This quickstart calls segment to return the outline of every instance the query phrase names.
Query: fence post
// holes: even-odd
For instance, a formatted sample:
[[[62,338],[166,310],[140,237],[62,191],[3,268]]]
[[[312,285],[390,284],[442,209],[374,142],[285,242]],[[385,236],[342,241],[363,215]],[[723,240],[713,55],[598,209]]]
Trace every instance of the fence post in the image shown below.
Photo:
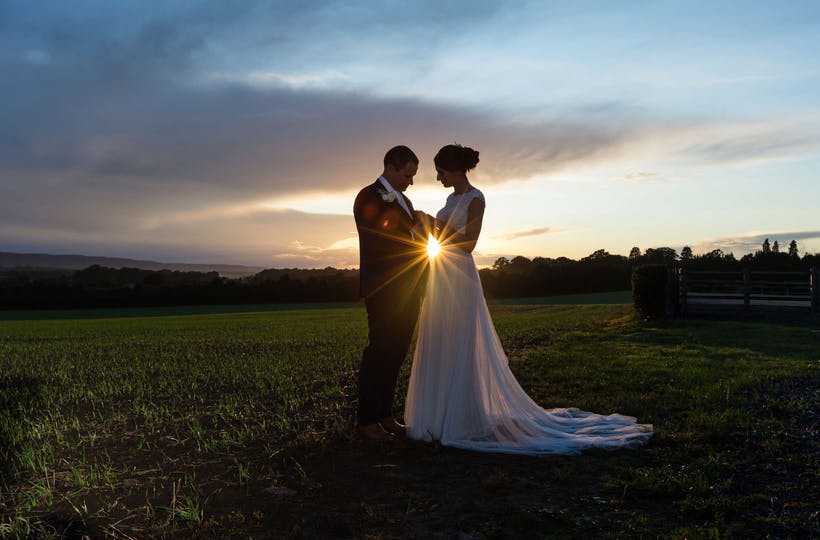
[[[820,268],[816,267],[810,269],[810,282],[811,304],[812,312],[820,312]]]
[[[751,272],[749,268],[743,268],[743,284],[744,306],[745,310],[750,308],[751,282]]]

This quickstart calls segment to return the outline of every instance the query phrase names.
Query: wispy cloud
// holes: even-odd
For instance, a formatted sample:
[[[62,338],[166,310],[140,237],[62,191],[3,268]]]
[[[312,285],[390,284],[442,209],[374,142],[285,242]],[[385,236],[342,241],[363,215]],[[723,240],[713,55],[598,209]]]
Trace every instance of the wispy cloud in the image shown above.
[[[214,83],[247,85],[254,87],[266,88],[287,87],[293,89],[326,89],[332,87],[348,86],[352,81],[352,77],[339,71],[329,70],[318,72],[292,72],[262,71],[257,70],[246,73],[233,74],[224,72],[212,72],[206,77]]]
[[[537,228],[509,233],[493,237],[496,239],[507,240],[512,240],[520,238],[536,236],[541,235],[552,232],[560,232],[548,227],[540,227],[542,228]]]
[[[642,171],[636,172],[631,172],[621,176],[616,177],[616,180],[624,182],[633,183],[641,183],[653,181],[657,179],[658,175],[657,173]]]
[[[739,121],[694,125],[690,128],[681,130],[672,144],[678,146],[677,153],[681,156],[703,164],[725,168],[735,166],[745,166],[759,163],[798,160],[815,157],[820,151],[820,129],[815,120],[800,120],[779,119],[760,121]]]
[[[326,247],[306,244],[302,242],[291,242],[286,250],[276,252],[271,255],[271,260],[287,266],[292,266],[304,268],[310,268],[332,266],[338,268],[353,268],[359,266],[359,258],[358,243],[354,244],[348,239],[344,239]]]

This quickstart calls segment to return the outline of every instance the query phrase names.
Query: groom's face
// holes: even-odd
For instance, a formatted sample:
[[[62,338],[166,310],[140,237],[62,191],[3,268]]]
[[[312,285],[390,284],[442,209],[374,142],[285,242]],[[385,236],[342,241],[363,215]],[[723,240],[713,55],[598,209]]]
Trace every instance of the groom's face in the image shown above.
[[[416,174],[419,166],[411,161],[406,164],[402,168],[398,169],[391,165],[388,165],[385,171],[385,176],[393,188],[404,193],[408,186],[413,184],[413,178]]]

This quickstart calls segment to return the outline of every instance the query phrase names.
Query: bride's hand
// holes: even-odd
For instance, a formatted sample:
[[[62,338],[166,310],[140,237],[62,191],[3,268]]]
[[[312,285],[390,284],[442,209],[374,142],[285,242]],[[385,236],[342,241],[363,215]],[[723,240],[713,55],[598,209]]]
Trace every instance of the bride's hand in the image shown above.
[[[433,223],[435,222],[435,218],[424,212],[420,210],[415,210],[415,216],[417,224],[421,224],[428,229],[432,229]]]

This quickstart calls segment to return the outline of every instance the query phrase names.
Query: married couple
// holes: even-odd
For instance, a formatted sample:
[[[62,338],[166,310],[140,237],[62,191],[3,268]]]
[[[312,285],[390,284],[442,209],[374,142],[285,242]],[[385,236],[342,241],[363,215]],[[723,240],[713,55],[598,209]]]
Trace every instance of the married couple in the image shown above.
[[[590,447],[613,449],[634,447],[647,441],[652,434],[652,425],[637,423],[636,418],[615,414],[605,416],[572,408],[544,409],[527,396],[512,373],[488,311],[472,253],[480,234],[485,206],[484,195],[471,184],[466,174],[479,163],[479,153],[468,147],[447,144],[433,158],[439,183],[453,191],[435,217],[416,210],[404,193],[418,171],[419,159],[407,146],[396,146],[385,153],[383,173],[374,183],[362,189],[355,200],[354,215],[359,236],[361,289],[368,315],[369,343],[363,352],[358,381],[358,434],[367,441],[387,441],[401,436],[475,451],[531,455],[576,454]],[[419,328],[402,425],[393,417],[392,404],[399,372],[410,345],[417,320]],[[439,239],[440,252],[434,257],[426,251],[429,232]]]

